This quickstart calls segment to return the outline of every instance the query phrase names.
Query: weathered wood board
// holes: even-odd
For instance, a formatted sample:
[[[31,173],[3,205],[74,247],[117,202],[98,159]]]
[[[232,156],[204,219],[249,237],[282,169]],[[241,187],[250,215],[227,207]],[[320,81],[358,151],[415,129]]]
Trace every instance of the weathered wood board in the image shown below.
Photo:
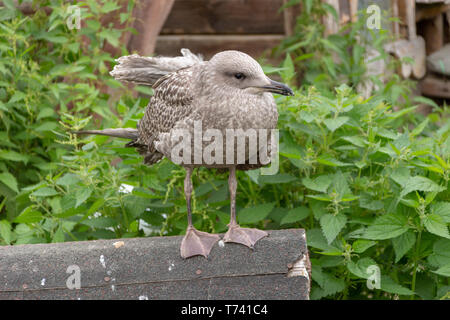
[[[162,29],[162,34],[284,34],[283,13],[277,11],[283,6],[283,0],[176,0],[172,9]]]
[[[269,232],[270,236],[259,241],[253,250],[239,244],[227,243],[217,243],[208,259],[198,256],[185,260],[180,257],[179,250],[182,237],[158,237],[59,243],[55,244],[37,244],[0,247],[0,299],[72,299],[76,300],[95,299],[184,299],[188,300],[207,299],[308,299],[310,284],[310,267],[304,229],[290,229]],[[80,289],[74,288],[78,270]]]
[[[443,77],[437,77],[433,75],[428,75],[419,82],[419,86],[423,95],[440,98],[450,99],[450,80]]]
[[[282,35],[223,35],[219,36],[213,35],[162,35],[158,37],[155,51],[157,55],[164,55],[169,56],[180,55],[180,50],[183,48],[188,48],[195,53],[201,53],[207,59],[211,58],[216,53],[225,50],[238,50],[246,53],[256,58],[260,57],[263,52],[268,51],[275,46],[280,44],[283,37]]]

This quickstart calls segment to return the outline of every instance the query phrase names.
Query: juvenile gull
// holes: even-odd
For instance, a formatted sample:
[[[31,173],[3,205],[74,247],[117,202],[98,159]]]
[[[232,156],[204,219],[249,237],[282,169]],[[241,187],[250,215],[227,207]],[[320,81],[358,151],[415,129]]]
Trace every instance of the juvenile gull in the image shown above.
[[[155,91],[136,129],[111,129],[82,131],[78,133],[108,135],[132,140],[127,146],[136,148],[143,157],[146,164],[151,165],[166,157],[173,161],[174,136],[182,130],[194,137],[195,124],[201,123],[201,130],[215,129],[225,136],[227,129],[243,130],[254,129],[258,133],[262,129],[270,130],[276,128],[278,117],[277,108],[272,94],[293,95],[292,89],[283,84],[269,79],[264,73],[260,65],[247,54],[237,51],[225,51],[215,54],[210,61],[205,61],[200,57],[193,54],[188,49],[182,49],[182,56],[173,58],[161,57],[152,58],[135,55],[121,57],[111,73],[117,80],[132,82],[152,86]],[[214,163],[208,161],[194,162],[196,147],[187,161],[180,163],[186,170],[184,185],[188,216],[188,227],[180,249],[183,258],[199,255],[207,257],[215,243],[219,240],[219,236],[196,230],[192,223],[191,214],[192,174],[193,168],[198,167],[229,169],[229,184],[231,216],[227,231],[223,240],[242,244],[252,248],[258,240],[268,235],[265,231],[251,228],[242,228],[237,224],[235,203],[237,183],[236,178],[236,170],[246,170],[258,168],[268,163],[261,163],[259,156],[256,163],[249,161],[250,138],[245,143],[245,163],[237,162],[235,157],[231,162],[223,156],[222,161],[217,161],[218,154]],[[226,139],[223,138],[223,150],[227,150]],[[270,140],[266,148],[270,150]],[[207,146],[203,140],[202,145]]]

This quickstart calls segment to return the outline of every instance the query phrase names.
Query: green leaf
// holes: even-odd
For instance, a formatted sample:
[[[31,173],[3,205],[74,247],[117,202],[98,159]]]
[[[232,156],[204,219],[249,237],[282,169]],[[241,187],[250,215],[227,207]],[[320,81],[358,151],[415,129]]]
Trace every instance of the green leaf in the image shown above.
[[[414,102],[416,102],[426,104],[434,107],[435,108],[439,109],[440,107],[431,99],[421,96],[417,96],[413,98]]]
[[[76,174],[70,173],[66,173],[65,175],[60,178],[56,181],[56,184],[61,185],[66,187],[66,188],[79,182],[80,180]]]
[[[15,218],[14,222],[19,223],[32,223],[41,221],[43,218],[43,216],[41,212],[33,210],[31,206],[23,210],[21,214]]]
[[[117,221],[112,218],[108,217],[101,217],[97,218],[87,219],[80,222],[82,224],[89,226],[93,228],[104,229],[111,227],[113,227],[117,225]]]
[[[328,244],[330,244],[336,237],[345,225],[347,221],[346,215],[340,214],[335,215],[331,214],[326,214],[321,217],[320,222],[320,223],[323,233],[327,240]]]
[[[64,231],[62,227],[62,225],[60,225],[57,230],[54,234],[52,239],[52,243],[64,242],[65,240]]]
[[[391,293],[395,294],[404,295],[411,295],[415,293],[409,289],[402,286],[396,283],[392,278],[388,276],[382,275],[381,278],[381,282],[380,284],[381,290]]]
[[[424,121],[414,128],[414,130],[409,134],[413,137],[419,135],[425,128],[428,124],[429,120],[427,117]]]
[[[373,225],[369,226],[365,232],[362,237],[367,239],[376,240],[381,240],[393,238],[399,236],[409,230],[407,218],[401,214],[395,213],[397,214],[387,214],[379,217],[375,220]]]
[[[351,166],[351,164],[345,163],[340,161],[329,155],[326,155],[326,154],[317,158],[317,162],[318,162],[325,165],[334,167],[347,166]]]
[[[333,199],[332,197],[327,194],[320,194],[318,195],[307,195],[308,198],[310,198],[321,201],[331,202]]]
[[[360,278],[366,279],[370,277],[371,274],[368,273],[367,270],[370,266],[377,265],[375,261],[371,258],[366,257],[366,258],[359,259],[356,263],[350,260],[347,264],[347,268],[351,273]]]
[[[93,189],[84,187],[85,188],[78,189],[76,193],[76,202],[75,207],[78,207],[88,199],[92,193],[92,190]]]
[[[411,179],[410,175],[410,171],[409,169],[405,167],[401,167],[396,169],[391,173],[390,178],[403,187],[406,186],[409,180],[410,179]]]
[[[310,207],[316,220],[320,221],[320,219],[324,214],[328,213],[327,208],[327,204],[321,201],[319,201],[309,200]]]
[[[410,230],[408,230],[408,231],[397,237],[392,239],[392,242],[395,254],[395,263],[397,263],[413,246],[416,240],[416,237],[414,233]]]
[[[433,248],[433,253],[428,256],[428,261],[431,265],[439,267],[449,264],[450,264],[450,240],[442,238],[440,239],[434,243]]]
[[[16,10],[14,9],[6,9],[2,8],[1,10],[0,8],[0,21],[8,20],[12,20],[16,15]]]
[[[353,251],[357,253],[362,253],[368,249],[376,244],[376,242],[374,241],[362,239],[359,239],[352,243],[352,245]]]
[[[55,116],[55,112],[54,109],[50,108],[44,108],[40,110],[38,116],[37,115],[37,120],[39,120],[43,118],[46,118]]]
[[[89,215],[90,215],[94,213],[101,207],[102,207],[105,202],[106,201],[102,198],[99,198],[92,204],[87,213]]]
[[[140,217],[140,215],[144,213],[148,206],[148,201],[147,199],[134,196],[129,196],[124,199],[124,204],[127,211],[130,219],[135,219],[139,217]]]
[[[334,294],[343,291],[345,288],[345,283],[344,279],[340,279],[329,273],[324,272],[321,268],[316,268],[312,274],[311,275],[313,280],[318,283],[320,287],[324,290],[324,294],[325,296]]]
[[[240,211],[238,215],[238,219],[239,223],[246,224],[256,223],[260,221],[261,221],[267,217],[274,207],[275,203],[267,203],[265,204],[259,205],[254,207],[246,208]]]
[[[324,193],[326,193],[328,188],[332,181],[331,177],[327,175],[322,175],[317,177],[313,180],[309,178],[308,177],[303,179],[302,182],[306,188],[316,191]]]
[[[8,172],[4,172],[0,174],[0,181],[10,188],[12,190],[16,192],[17,194],[19,191],[17,181],[15,177],[11,174]]]
[[[18,101],[24,100],[26,97],[26,96],[23,92],[17,91],[16,91],[13,96],[12,96],[8,102],[10,104],[14,103]]]
[[[431,272],[447,277],[450,277],[450,264],[448,264],[434,271]]]
[[[377,135],[388,139],[394,140],[398,138],[399,134],[396,132],[394,132],[385,128],[380,128],[380,126],[377,130]]]
[[[413,191],[438,192],[442,192],[441,191],[445,190],[445,187],[440,186],[433,181],[425,177],[419,176],[413,176],[415,177],[410,177],[407,181],[400,195],[401,198],[407,194]]]
[[[354,145],[360,147],[365,147],[365,141],[362,137],[356,136],[347,136],[345,137],[341,137],[341,139],[342,139],[349,142]]]
[[[297,178],[289,174],[287,174],[281,173],[283,174],[269,175],[263,175],[259,176],[259,178],[258,182],[262,184],[262,183],[269,184],[276,184],[287,183],[292,182],[297,180]]]
[[[328,129],[333,132],[346,123],[349,119],[350,118],[346,116],[342,116],[335,119],[325,119],[324,122]]]
[[[0,235],[3,240],[9,245],[11,243],[12,237],[11,227],[10,223],[6,220],[0,220]]]
[[[424,218],[423,222],[425,227],[429,232],[440,236],[446,238],[450,239],[450,235],[449,232],[448,227],[444,220],[440,215],[434,214],[429,214]]]
[[[319,229],[309,229],[311,230],[307,230],[307,243],[308,247],[316,248],[322,250],[327,253],[332,253],[337,255],[341,255],[342,251],[334,246],[330,245],[327,241],[323,234],[323,232]]]
[[[0,158],[7,160],[19,162],[24,162],[25,164],[28,162],[29,158],[28,156],[18,153],[14,151],[8,150],[1,150],[0,153]]]
[[[35,191],[31,194],[31,196],[40,197],[47,197],[57,195],[58,193],[56,190],[50,187],[43,187]]]
[[[144,94],[151,96],[155,93],[154,92],[152,88],[145,86],[136,86],[135,89],[137,91]]]
[[[290,54],[286,54],[286,57],[283,63],[283,70],[281,71],[281,75],[283,79],[286,83],[288,83],[294,78],[295,74],[295,68],[291,57]]]
[[[118,47],[119,43],[120,32],[117,30],[107,29],[109,30],[105,29],[98,33],[98,36],[105,39],[114,47]]]
[[[442,217],[443,221],[447,223],[450,223],[450,202],[437,202],[431,205],[431,212]]]
[[[382,201],[378,200],[374,200],[371,196],[365,193],[362,193],[359,199],[359,204],[361,208],[365,208],[369,210],[376,211],[383,209],[384,205]]]
[[[282,218],[280,223],[281,225],[291,223],[297,222],[302,220],[309,216],[310,212],[309,208],[303,207],[298,207],[296,208],[291,210]]]
[[[39,132],[51,131],[57,128],[58,127],[57,123],[49,121],[48,121],[41,124],[37,127],[34,129]]]

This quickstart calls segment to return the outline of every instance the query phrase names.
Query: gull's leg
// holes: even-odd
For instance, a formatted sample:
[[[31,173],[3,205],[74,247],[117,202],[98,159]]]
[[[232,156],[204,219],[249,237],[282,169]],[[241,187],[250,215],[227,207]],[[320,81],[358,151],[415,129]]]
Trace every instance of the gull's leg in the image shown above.
[[[228,183],[229,183],[230,200],[231,214],[230,222],[228,226],[229,228],[227,232],[224,237],[224,242],[233,242],[242,244],[247,246],[253,249],[254,244],[260,239],[268,235],[268,233],[264,231],[252,228],[242,228],[237,224],[236,217],[236,209],[235,205],[237,184],[236,175],[236,167],[230,167],[229,179]]]
[[[192,223],[191,210],[191,196],[193,187],[192,186],[191,174],[193,169],[191,168],[186,168],[186,175],[184,183],[184,188],[187,208],[188,216],[188,225],[187,230],[185,236],[182,241],[180,250],[182,258],[188,258],[197,255],[202,255],[207,257],[211,250],[214,244],[221,238],[217,235],[211,234],[204,232],[199,231],[195,229]]]

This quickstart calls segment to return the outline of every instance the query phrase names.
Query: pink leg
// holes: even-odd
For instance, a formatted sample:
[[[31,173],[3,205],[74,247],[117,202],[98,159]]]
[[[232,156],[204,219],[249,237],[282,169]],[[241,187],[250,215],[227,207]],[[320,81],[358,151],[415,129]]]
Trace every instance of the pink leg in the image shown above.
[[[230,222],[228,226],[229,228],[227,232],[224,237],[224,242],[230,242],[239,243],[247,246],[253,249],[254,244],[263,237],[268,236],[267,232],[253,228],[242,228],[237,224],[236,215],[236,210],[235,205],[237,184],[236,175],[236,168],[231,166],[229,177],[229,185],[230,199],[231,215]]]
[[[197,255],[202,255],[207,258],[214,244],[221,238],[217,235],[211,234],[196,230],[192,223],[191,210],[192,179],[191,181],[192,168],[186,168],[186,175],[184,184],[184,188],[186,200],[188,215],[188,225],[187,230],[185,236],[182,241],[180,250],[182,258],[188,258]]]

